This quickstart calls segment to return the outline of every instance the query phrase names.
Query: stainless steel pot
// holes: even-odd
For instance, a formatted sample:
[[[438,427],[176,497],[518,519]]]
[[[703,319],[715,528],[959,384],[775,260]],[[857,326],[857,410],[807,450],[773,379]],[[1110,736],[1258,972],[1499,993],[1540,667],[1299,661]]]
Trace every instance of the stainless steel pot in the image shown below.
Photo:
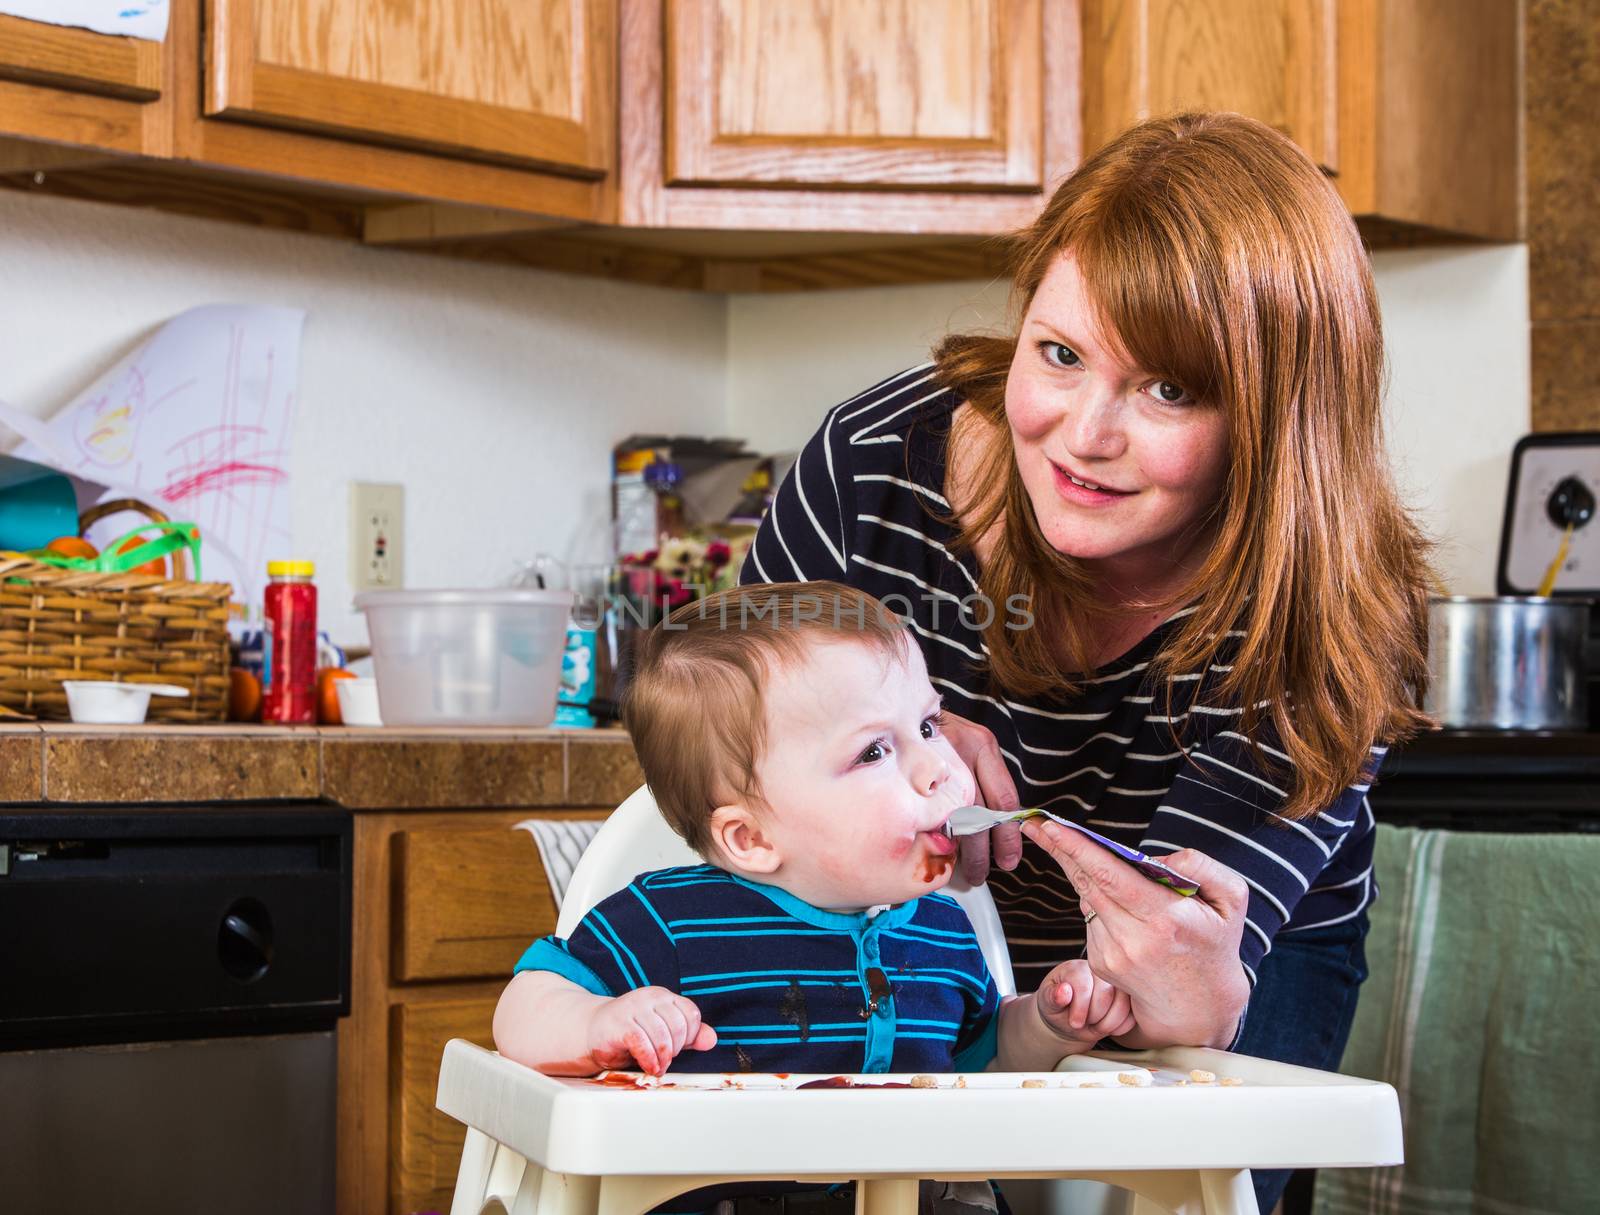
[[[1501,596],[1436,598],[1430,601],[1429,688],[1424,707],[1446,727],[1524,730],[1585,729],[1588,723],[1588,691],[1585,662],[1590,601],[1586,599]]]

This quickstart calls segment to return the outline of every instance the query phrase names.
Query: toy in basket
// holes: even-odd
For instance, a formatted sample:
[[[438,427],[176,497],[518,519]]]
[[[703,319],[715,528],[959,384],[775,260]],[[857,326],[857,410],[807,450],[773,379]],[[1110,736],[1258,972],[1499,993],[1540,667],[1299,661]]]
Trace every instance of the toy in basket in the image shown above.
[[[188,691],[187,698],[157,698],[150,707],[150,719],[180,722],[222,721],[227,715],[230,657],[227,624],[231,585],[191,580],[185,570],[185,553],[199,579],[199,531],[194,524],[170,522],[163,513],[128,498],[96,506],[82,515],[81,530],[114,513],[130,509],[144,514],[151,520],[107,545],[103,555],[76,558],[48,550],[0,553],[0,708],[41,718],[65,720],[69,716],[64,680],[92,680],[179,685]],[[158,575],[138,568],[159,561],[172,567]]]

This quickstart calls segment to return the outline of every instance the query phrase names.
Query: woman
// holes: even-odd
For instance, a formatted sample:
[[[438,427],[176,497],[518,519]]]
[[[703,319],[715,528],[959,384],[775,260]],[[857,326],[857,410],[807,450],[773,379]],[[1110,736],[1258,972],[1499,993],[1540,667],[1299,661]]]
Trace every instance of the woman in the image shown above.
[[[1238,115],[1186,115],[1133,127],[1064,182],[1017,246],[1013,294],[1022,318],[1014,337],[947,337],[933,359],[834,408],[787,478],[742,570],[746,581],[840,578],[885,599],[909,617],[946,704],[948,730],[992,806],[1041,805],[1157,855],[1201,883],[1201,896],[1186,900],[1054,824],[1024,829],[1043,848],[1023,851],[1016,829],[1000,830],[962,859],[969,879],[989,879],[1024,990],[1060,958],[1085,951],[1095,970],[1132,994],[1139,1026],[1126,1045],[1210,1045],[1323,1068],[1337,1066],[1363,977],[1374,823],[1364,796],[1387,745],[1420,728],[1426,645],[1427,544],[1397,499],[1381,445],[1382,341],[1370,267],[1352,220],[1313,162],[1278,132]],[[1262,1211],[1271,1211],[1286,1176],[1257,1176]]]

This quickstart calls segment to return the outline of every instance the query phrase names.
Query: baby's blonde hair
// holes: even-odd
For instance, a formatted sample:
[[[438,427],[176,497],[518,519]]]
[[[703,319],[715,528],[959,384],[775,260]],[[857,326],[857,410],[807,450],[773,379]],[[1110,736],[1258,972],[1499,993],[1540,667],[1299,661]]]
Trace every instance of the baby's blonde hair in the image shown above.
[[[756,769],[765,747],[766,704],[763,689],[776,670],[804,660],[809,646],[826,640],[862,643],[894,662],[905,658],[904,622],[874,597],[840,582],[819,581],[745,586],[720,592],[685,606],[640,639],[622,714],[647,782],[664,817],[694,850],[708,858],[712,853],[711,812],[731,798],[762,798]]]

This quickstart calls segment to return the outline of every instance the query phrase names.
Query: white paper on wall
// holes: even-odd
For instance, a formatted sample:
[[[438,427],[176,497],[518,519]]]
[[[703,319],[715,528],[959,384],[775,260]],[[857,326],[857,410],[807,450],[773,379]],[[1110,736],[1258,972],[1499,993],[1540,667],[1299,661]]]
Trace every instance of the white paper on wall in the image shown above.
[[[159,42],[165,39],[168,20],[168,0],[0,0],[0,13],[56,25],[84,28],[105,34],[120,35]]]
[[[294,308],[214,305],[191,309],[168,321],[142,345],[46,422],[0,416],[27,439],[12,454],[50,465],[72,475],[79,486],[80,507],[117,497],[134,496],[200,528],[203,578],[233,583],[235,599],[251,605],[261,603],[267,560],[289,556],[289,439],[296,399],[300,341],[305,312]],[[137,517],[121,513],[96,525],[89,537],[98,546],[137,525]]]

